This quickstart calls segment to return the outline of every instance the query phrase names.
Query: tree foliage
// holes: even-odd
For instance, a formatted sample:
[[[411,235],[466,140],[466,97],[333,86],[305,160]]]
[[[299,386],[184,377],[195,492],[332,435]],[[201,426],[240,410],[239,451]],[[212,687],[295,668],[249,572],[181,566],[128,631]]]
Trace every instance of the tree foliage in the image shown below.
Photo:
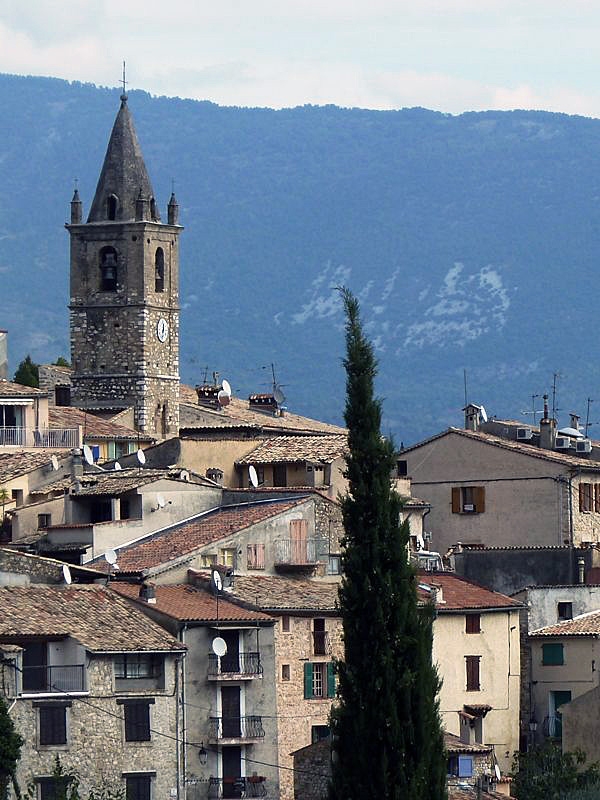
[[[348,429],[347,479],[350,490],[342,502],[344,526],[344,574],[339,594],[344,633],[345,661],[338,663],[339,703],[332,715],[333,770],[330,800],[348,800],[352,798],[387,800],[439,800],[445,797],[446,762],[437,696],[441,684],[431,658],[433,607],[418,608],[416,577],[407,557],[408,523],[400,524],[401,498],[392,490],[390,478],[395,462],[394,444],[381,438],[381,402],[374,397],[375,359],[371,345],[362,332],[357,301],[348,291],[342,290],[346,319],[346,395],[345,418]]]
[[[54,765],[51,777],[53,781],[53,800],[82,800],[83,796],[80,790],[80,777],[76,770],[64,767],[58,754],[57,754],[54,761]],[[87,795],[87,800],[125,800],[125,790],[120,782],[108,780],[103,780],[100,784],[91,788]],[[38,795],[37,783],[35,779],[31,779],[28,785],[24,800],[35,800]]]
[[[14,376],[14,381],[22,385],[37,388],[39,387],[39,365],[32,361],[31,357],[29,354],[19,364]]]
[[[7,705],[4,698],[0,697],[0,800],[7,800],[9,789],[11,784],[16,785],[16,781],[15,777],[17,765],[20,758],[20,753],[24,740],[16,730],[13,722],[9,715]]]
[[[600,782],[600,772],[599,765],[595,763],[583,768],[586,758],[585,754],[580,750],[563,753],[560,745],[550,740],[542,745],[533,748],[525,753],[516,753],[513,768],[512,792],[518,800],[586,800],[600,797],[600,793],[594,794],[594,786],[597,793]]]
[[[57,361],[52,362],[54,366],[65,367],[70,368],[71,366],[70,362],[62,356],[60,356],[55,360]]]

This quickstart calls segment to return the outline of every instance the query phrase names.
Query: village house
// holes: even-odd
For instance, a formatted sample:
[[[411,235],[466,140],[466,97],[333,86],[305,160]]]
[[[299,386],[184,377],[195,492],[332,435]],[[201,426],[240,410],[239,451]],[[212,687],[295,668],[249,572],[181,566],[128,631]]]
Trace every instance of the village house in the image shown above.
[[[0,589],[0,602],[3,612],[0,622],[1,684],[16,729],[25,739],[16,777],[23,788],[32,780],[42,800],[51,798],[55,789],[52,774],[57,755],[66,771],[75,770],[81,779],[81,791],[85,794],[94,788],[109,786],[126,791],[129,800],[148,800],[152,797],[181,796],[182,782],[178,753],[183,730],[177,690],[185,647],[121,596],[100,585],[67,585],[58,586],[13,586]]]

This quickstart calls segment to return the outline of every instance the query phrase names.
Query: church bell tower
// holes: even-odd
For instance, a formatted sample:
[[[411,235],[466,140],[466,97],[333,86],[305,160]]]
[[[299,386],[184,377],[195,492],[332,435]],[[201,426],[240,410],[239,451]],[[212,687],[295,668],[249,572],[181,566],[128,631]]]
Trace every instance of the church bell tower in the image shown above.
[[[71,204],[71,221],[66,226],[70,235],[70,329],[73,372],[72,405],[102,414],[133,407],[136,429],[160,437],[178,434],[179,421],[179,267],[178,242],[182,228],[178,223],[178,205],[173,193],[169,201],[166,224],[162,223],[127,103],[127,96],[123,93],[87,222],[82,221],[82,204],[76,189]]]

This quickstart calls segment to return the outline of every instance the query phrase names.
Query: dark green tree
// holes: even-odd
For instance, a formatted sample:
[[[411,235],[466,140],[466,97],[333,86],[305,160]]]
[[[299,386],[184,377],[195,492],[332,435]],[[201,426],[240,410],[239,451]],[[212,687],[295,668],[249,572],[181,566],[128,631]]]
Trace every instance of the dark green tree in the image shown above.
[[[12,720],[9,715],[7,706],[4,698],[0,697],[0,800],[7,800],[9,793],[9,789],[11,784],[16,787],[16,770],[20,755],[21,748],[24,742],[23,738],[16,731]]]
[[[381,437],[381,403],[373,394],[377,366],[372,347],[362,332],[357,301],[348,290],[342,290],[346,319],[346,395],[345,419],[348,430],[348,453],[345,464],[349,490],[342,502],[344,529],[344,572],[339,594],[346,659],[337,664],[339,702],[332,714],[332,767],[331,800],[439,800],[446,797],[446,763],[438,700],[440,681],[431,657],[433,606],[418,606],[416,577],[408,559],[408,524],[399,522],[402,501],[391,487],[391,476],[395,463],[394,443]]]
[[[71,364],[63,357],[60,355],[54,363],[53,361],[53,365],[70,368]]]
[[[577,798],[600,797],[600,794],[593,795],[593,791],[600,783],[600,770],[597,762],[584,768],[586,757],[581,750],[563,753],[560,744],[548,739],[543,745],[537,746],[524,753],[516,753],[513,768],[513,781],[510,792],[519,800],[569,800]]]
[[[15,373],[14,378],[15,382],[25,386],[35,387],[39,387],[39,365],[33,362],[30,355],[28,354],[25,359],[21,361]]]

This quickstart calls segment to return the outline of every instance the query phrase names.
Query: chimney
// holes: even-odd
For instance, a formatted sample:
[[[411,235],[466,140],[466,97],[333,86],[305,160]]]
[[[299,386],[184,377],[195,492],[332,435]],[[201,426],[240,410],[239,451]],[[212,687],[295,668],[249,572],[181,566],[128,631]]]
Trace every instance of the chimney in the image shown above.
[[[210,480],[221,486],[223,485],[224,471],[217,467],[211,467],[206,470],[206,477]]]
[[[579,415],[575,414],[576,413],[571,413],[570,416],[570,427],[578,431],[580,430],[579,425],[579,419],[580,419]]]
[[[544,415],[540,422],[540,447],[547,449],[554,449],[556,437],[556,420],[549,417],[548,399],[548,395],[544,393]]]
[[[464,429],[472,431],[476,431],[479,429],[480,419],[480,407],[473,404],[469,404],[463,408],[465,416],[464,423]]]
[[[578,572],[579,584],[585,584],[585,559],[581,556],[578,560]]]
[[[156,594],[154,586],[146,583],[142,583],[140,587],[139,594],[139,599],[149,604],[156,604]]]
[[[71,477],[75,480],[80,479],[84,474],[82,454],[81,449],[75,447],[71,452]]]

